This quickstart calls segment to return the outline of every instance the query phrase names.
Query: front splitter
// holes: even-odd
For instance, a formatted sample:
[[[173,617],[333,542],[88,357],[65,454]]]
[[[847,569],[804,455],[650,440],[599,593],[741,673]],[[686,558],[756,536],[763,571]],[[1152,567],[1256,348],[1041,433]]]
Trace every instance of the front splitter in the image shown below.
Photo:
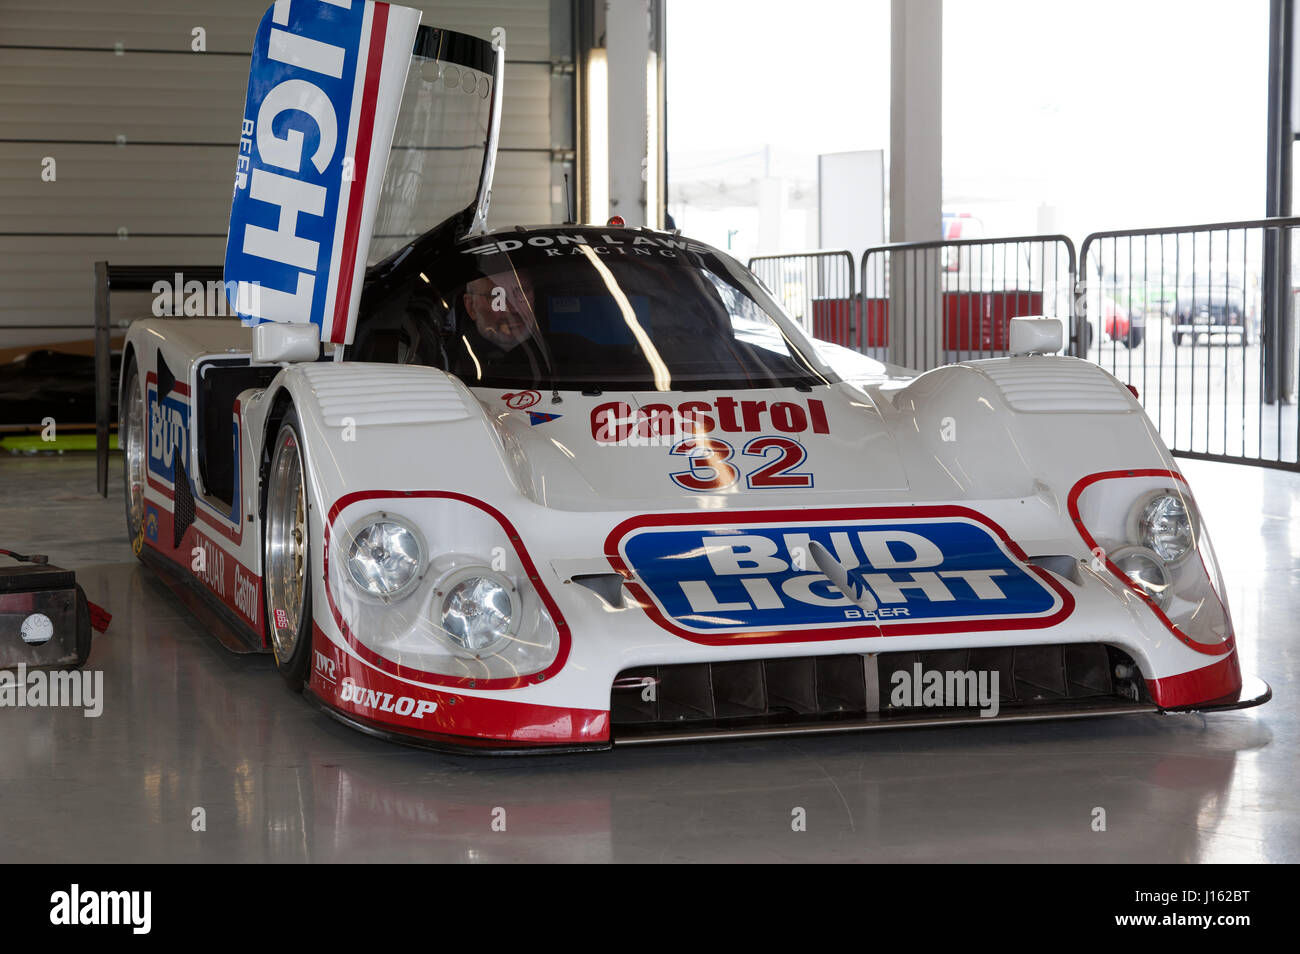
[[[911,716],[874,714],[866,717],[830,722],[789,723],[696,727],[614,727],[615,746],[675,742],[712,741],[729,739],[839,734],[870,730],[1036,721],[1161,712],[1159,708],[1150,703],[1107,700],[1032,710],[1017,710],[999,713],[995,716],[980,716],[976,710],[968,714],[938,713]]]
[[[1237,700],[1163,709],[1148,702],[1101,700],[1006,711],[990,717],[980,716],[977,711],[954,715],[951,710],[920,715],[874,714],[868,717],[829,722],[803,723],[770,723],[743,725],[685,727],[614,727],[613,741],[587,744],[521,745],[505,740],[498,741],[463,737],[406,734],[334,708],[306,688],[303,694],[330,717],[365,734],[399,744],[448,754],[486,756],[568,754],[602,751],[619,746],[839,734],[876,730],[1019,722],[1034,722],[1136,714],[1226,711],[1262,705],[1272,697],[1271,687],[1259,677],[1246,676]]]

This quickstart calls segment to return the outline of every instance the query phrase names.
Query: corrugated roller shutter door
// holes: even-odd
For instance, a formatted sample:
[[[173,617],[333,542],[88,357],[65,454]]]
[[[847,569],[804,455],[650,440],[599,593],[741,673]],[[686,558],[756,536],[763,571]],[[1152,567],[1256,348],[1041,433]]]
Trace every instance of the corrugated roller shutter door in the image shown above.
[[[0,7],[0,361],[18,345],[86,338],[92,322],[91,271],[97,258],[123,264],[217,264],[222,260],[251,38],[269,0],[6,0]],[[490,219],[496,224],[551,222],[550,0],[445,3],[408,1],[423,11],[423,22],[486,37],[499,25],[507,30],[507,81],[502,143]],[[205,30],[206,52],[192,52],[193,29]],[[55,160],[56,181],[41,180],[45,157]]]

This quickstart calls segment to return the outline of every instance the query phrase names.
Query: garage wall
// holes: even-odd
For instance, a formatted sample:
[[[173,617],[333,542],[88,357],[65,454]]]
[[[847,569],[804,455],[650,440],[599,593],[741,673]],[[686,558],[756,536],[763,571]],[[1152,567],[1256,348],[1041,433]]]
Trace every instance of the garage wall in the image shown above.
[[[62,342],[62,350],[89,353],[93,261],[101,258],[117,264],[218,264],[222,261],[251,39],[269,0],[3,0],[0,4],[0,364],[44,343]],[[507,78],[501,147],[491,211],[493,223],[561,221],[563,204],[553,190],[552,146],[564,147],[571,138],[563,112],[553,125],[552,60],[571,49],[569,0],[405,0],[423,11],[423,22],[486,37],[495,25],[507,29]],[[115,316],[148,301],[114,296]],[[193,51],[195,27],[205,30],[205,52]],[[52,158],[55,181],[42,181],[42,171]]]

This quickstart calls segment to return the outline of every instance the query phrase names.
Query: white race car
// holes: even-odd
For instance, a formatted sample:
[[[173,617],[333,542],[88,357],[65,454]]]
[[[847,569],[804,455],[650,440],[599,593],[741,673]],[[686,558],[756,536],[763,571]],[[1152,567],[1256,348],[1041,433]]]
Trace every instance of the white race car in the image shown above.
[[[1061,356],[1059,322],[1016,318],[1011,334],[1017,356],[961,363],[916,375],[808,339],[747,270],[723,253],[673,232],[573,225],[485,230],[504,55],[482,40],[419,27],[401,7],[354,3],[356,22],[302,1],[268,12],[256,45],[225,275],[244,323],[228,318],[137,320],[124,345],[121,404],[129,531],[142,557],[189,582],[251,649],[270,649],[283,676],[337,719],[409,743],[478,751],[600,750],[615,743],[1163,710],[1234,708],[1267,700],[1267,686],[1242,679],[1220,573],[1191,491],[1133,394],[1101,368]],[[435,114],[453,93],[483,112],[444,127],[470,136],[473,189],[468,206],[411,239],[412,182],[454,194],[445,173],[410,169],[403,116]],[[361,254],[372,232],[396,247],[368,270]]]

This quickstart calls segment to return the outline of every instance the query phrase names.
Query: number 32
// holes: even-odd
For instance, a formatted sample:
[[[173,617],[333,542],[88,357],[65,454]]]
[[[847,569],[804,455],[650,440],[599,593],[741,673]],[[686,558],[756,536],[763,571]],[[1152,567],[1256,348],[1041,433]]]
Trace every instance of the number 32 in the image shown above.
[[[734,448],[726,441],[710,438],[692,438],[675,444],[670,451],[672,455],[686,458],[688,469],[669,474],[671,478],[679,487],[696,492],[718,491],[731,487],[740,480],[740,471],[732,461],[735,456]],[[807,453],[803,446],[791,438],[774,436],[760,436],[750,440],[740,452],[745,456],[763,458],[767,460],[745,475],[748,489],[771,489],[810,488],[814,485],[813,474],[795,472],[806,461]]]

